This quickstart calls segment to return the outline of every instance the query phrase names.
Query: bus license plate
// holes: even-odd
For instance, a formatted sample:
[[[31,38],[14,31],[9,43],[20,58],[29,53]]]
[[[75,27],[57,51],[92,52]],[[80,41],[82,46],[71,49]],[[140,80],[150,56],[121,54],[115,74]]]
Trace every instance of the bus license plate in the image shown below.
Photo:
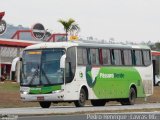
[[[39,101],[44,101],[44,96],[38,96],[37,99]]]

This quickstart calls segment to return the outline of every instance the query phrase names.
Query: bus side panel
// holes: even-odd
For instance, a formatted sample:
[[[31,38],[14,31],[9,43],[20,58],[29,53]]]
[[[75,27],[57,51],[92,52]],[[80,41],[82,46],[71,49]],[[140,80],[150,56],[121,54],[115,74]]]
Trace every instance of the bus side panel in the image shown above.
[[[97,98],[90,98],[93,99],[106,99],[123,98],[128,98],[129,94],[129,90],[131,85],[139,86],[138,90],[137,92],[141,94],[138,96],[143,96],[144,98],[144,92],[143,85],[138,83],[142,83],[142,79],[138,71],[133,67],[112,67],[107,66],[107,67],[100,67],[98,72],[97,68],[86,68],[86,77],[88,86],[91,88],[96,97]],[[91,76],[94,74],[98,74],[97,75],[96,77]],[[93,74],[90,74],[91,73]]]
[[[86,86],[88,89],[88,87],[85,77],[86,79],[85,73],[86,67],[84,66],[80,67],[77,67],[74,79],[73,80],[71,83],[66,83],[65,86],[65,95],[64,99],[68,101],[68,100],[75,101],[73,100],[78,100],[79,98],[80,91],[82,87],[82,86]]]
[[[153,68],[152,70],[153,66],[151,64],[150,66],[144,67],[136,67],[137,70],[140,74],[142,79],[142,81],[141,85],[142,83],[141,87],[142,86],[144,90],[145,96],[148,96],[153,94]],[[143,93],[138,92],[137,96],[139,97],[143,97],[142,94]],[[141,89],[140,85],[138,88]]]
[[[74,79],[71,83],[66,83],[65,88],[65,92],[64,101],[72,101],[80,99],[79,98],[78,94],[79,94],[77,83]]]

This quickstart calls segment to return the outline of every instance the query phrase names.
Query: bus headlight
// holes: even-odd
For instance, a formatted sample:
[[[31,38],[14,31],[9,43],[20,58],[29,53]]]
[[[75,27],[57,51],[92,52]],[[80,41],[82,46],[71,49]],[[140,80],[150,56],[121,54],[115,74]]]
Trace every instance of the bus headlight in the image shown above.
[[[27,95],[28,93],[29,92],[23,91],[22,94]]]
[[[59,93],[64,91],[64,89],[59,90],[53,91],[51,92],[53,93]]]
[[[20,93],[25,95],[29,93],[26,91],[20,91]]]
[[[26,94],[25,95],[29,93],[30,89],[29,87],[21,87],[20,89],[20,93],[22,94]]]

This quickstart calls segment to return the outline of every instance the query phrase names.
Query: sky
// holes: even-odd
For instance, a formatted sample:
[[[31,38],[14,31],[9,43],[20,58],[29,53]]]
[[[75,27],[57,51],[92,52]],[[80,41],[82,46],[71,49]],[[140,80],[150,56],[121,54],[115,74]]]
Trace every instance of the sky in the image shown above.
[[[146,42],[150,41],[155,42],[160,41],[160,0],[0,0],[0,12],[5,11],[5,15],[3,19],[9,24],[18,25],[22,25],[26,27],[32,27],[36,23],[43,23],[44,27],[54,33],[63,33],[64,31],[63,26],[57,21],[60,19],[68,20],[70,18],[74,19],[81,29],[79,36],[84,38],[91,36],[99,40],[103,39],[107,41],[111,38],[114,38],[115,41],[122,42],[128,41],[131,42],[142,42],[142,41]]]

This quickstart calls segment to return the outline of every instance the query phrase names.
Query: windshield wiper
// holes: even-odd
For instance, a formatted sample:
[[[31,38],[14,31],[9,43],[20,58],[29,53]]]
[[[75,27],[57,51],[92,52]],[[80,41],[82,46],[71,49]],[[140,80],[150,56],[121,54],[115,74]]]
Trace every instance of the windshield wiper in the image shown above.
[[[44,76],[46,79],[48,83],[48,84],[52,84],[51,83],[46,74],[44,70],[42,69],[44,68],[41,68],[42,72],[44,75]]]
[[[33,81],[35,80],[36,76],[39,76],[39,71],[40,73],[39,68],[39,64],[38,66],[33,73],[32,77],[28,84],[28,85],[32,85]]]

